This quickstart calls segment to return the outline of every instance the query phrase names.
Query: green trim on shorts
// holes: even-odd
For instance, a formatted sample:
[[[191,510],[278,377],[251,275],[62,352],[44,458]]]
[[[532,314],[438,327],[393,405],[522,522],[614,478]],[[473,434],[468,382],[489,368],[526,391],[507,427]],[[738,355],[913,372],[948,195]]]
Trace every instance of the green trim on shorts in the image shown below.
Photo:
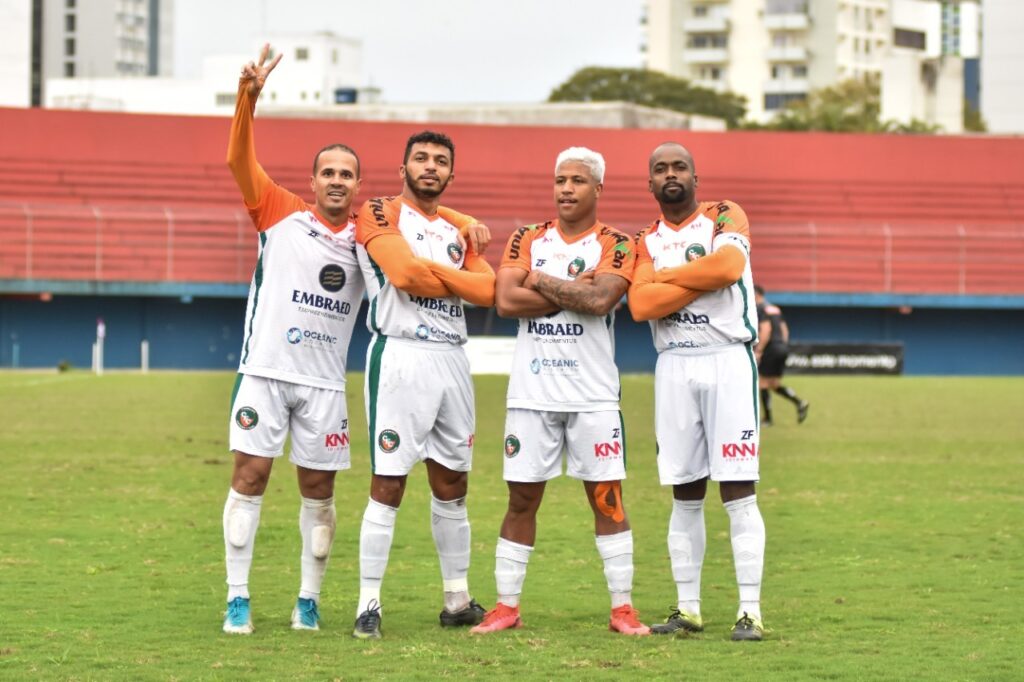
[[[236,374],[236,378],[232,392],[231,399],[229,406],[229,412],[232,410],[238,393],[240,389],[240,385],[242,381],[244,375],[240,372]]]
[[[745,326],[750,333],[752,342],[757,340],[758,334],[756,329],[750,324],[747,313],[749,309],[749,298],[747,290],[741,277],[736,283],[739,287],[742,295],[743,305],[743,311],[742,316]]]
[[[623,446],[623,466],[625,471],[627,465],[627,450],[628,450],[626,442],[626,430],[623,416],[621,410],[619,410],[619,414],[621,433],[622,440]]]
[[[756,363],[752,349],[753,342],[747,342],[743,344],[746,350],[751,367],[752,375],[752,393],[753,411],[755,418],[755,424],[759,430],[760,422],[758,390],[758,375]]]
[[[249,320],[248,329],[244,343],[244,353],[242,359],[243,364],[247,361],[249,350],[249,345],[251,338],[253,329],[253,325],[257,310],[260,290],[263,282],[263,252],[267,239],[265,232],[259,232],[260,248],[260,253],[255,268],[253,281],[255,289],[254,288],[252,315]]]
[[[386,343],[387,337],[378,333],[375,341],[374,341],[367,370],[369,389],[368,425],[369,429],[369,448],[371,464],[371,473],[375,473],[376,430],[377,420],[377,404],[380,378],[381,360]]]

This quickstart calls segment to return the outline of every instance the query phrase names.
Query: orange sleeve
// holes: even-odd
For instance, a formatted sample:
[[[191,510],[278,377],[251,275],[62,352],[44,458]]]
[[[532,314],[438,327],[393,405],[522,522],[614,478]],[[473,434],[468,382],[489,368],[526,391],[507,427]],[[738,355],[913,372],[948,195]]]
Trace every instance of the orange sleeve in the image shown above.
[[[654,282],[655,274],[653,260],[650,256],[643,241],[645,233],[641,232],[636,241],[636,265],[632,282],[628,294],[628,305],[635,322],[659,319],[679,310],[698,298],[703,293],[670,284],[662,284]]]
[[[438,206],[437,213],[440,217],[458,229],[465,236],[465,232],[468,227],[479,222],[473,217],[443,206]]]
[[[253,126],[253,116],[255,105],[244,84],[240,82],[236,102],[236,109],[231,125],[227,155],[227,162],[234,178],[242,193],[244,202],[257,230],[262,232],[293,212],[306,209],[307,205],[302,199],[274,183],[256,159]]]
[[[424,259],[424,263],[438,279],[442,281],[453,294],[477,306],[490,307],[494,305],[495,291],[495,273],[489,264],[480,256],[468,250],[464,260],[463,270],[457,269]]]
[[[602,226],[598,236],[602,246],[602,253],[601,258],[595,270],[595,275],[606,274],[612,274],[620,276],[628,282],[632,282],[636,256],[633,241],[630,237],[610,227]]]
[[[711,209],[716,226],[712,243],[712,253],[706,256],[679,267],[658,271],[655,276],[655,281],[705,291],[717,290],[734,284],[742,275],[747,262],[750,239],[749,225],[745,212],[735,203],[724,200]],[[733,248],[716,248],[716,241],[720,244],[723,238],[732,241]],[[735,239],[729,236],[736,235]]]
[[[513,267],[528,271],[532,270],[530,245],[539,231],[539,225],[527,225],[519,228],[511,235],[506,245],[499,268]]]
[[[415,257],[405,238],[398,229],[397,223],[399,199],[393,197],[371,199],[362,206],[357,214],[355,235],[357,243],[364,245],[370,257],[394,286],[410,294],[434,298],[452,296],[453,292],[419,259]]]

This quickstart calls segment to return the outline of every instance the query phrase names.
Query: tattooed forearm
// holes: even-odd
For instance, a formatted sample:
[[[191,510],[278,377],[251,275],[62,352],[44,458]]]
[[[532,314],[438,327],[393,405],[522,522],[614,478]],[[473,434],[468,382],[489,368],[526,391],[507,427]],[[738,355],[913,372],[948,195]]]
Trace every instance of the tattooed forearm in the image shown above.
[[[573,281],[563,280],[546,275],[541,275],[536,282],[536,290],[553,303],[563,309],[591,315],[606,315],[622,297],[629,283],[623,278],[613,275],[601,276],[594,278],[588,277]]]

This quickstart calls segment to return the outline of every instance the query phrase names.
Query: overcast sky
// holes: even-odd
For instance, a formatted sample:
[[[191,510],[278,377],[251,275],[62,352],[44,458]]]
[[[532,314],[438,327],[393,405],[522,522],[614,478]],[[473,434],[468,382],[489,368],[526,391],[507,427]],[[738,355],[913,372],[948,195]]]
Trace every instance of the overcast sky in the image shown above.
[[[645,0],[434,0],[427,2],[399,0],[175,0],[175,76],[199,77],[203,55],[246,52],[269,31],[310,32],[326,30],[363,41],[363,77],[382,90],[384,102],[533,102],[545,100],[552,89],[584,65],[641,67],[643,34],[639,22]]]

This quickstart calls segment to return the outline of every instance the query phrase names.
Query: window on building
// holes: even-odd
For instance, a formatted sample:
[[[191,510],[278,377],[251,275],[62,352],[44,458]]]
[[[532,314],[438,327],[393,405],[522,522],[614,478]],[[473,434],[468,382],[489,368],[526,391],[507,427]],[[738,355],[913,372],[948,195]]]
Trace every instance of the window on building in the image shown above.
[[[307,94],[305,91],[301,91],[303,92],[300,92],[300,98],[303,102],[304,101],[307,99]]]
[[[218,106],[233,106],[236,101],[236,94],[232,92],[215,93],[215,104]]]
[[[708,47],[709,41],[708,37],[704,35],[696,35],[692,36],[689,42],[689,47],[694,48],[704,48]]]
[[[76,19],[75,15],[71,14],[67,14],[65,17],[65,28],[66,32],[74,32],[76,29]]]
[[[65,38],[65,56],[70,57],[75,56],[75,52],[76,46],[74,38]]]
[[[765,14],[789,14],[794,13],[803,14],[807,14],[807,0],[767,0],[765,10]]]
[[[764,106],[765,110],[770,111],[781,109],[791,102],[806,100],[806,93],[780,93],[778,94],[765,94],[764,99]]]
[[[296,47],[295,57],[296,61],[305,61],[309,59],[309,52],[308,48],[304,47]]]
[[[808,69],[806,65],[794,65],[792,68],[792,74],[794,78],[806,78],[808,73]]]
[[[895,46],[903,47],[920,50],[924,50],[926,43],[926,34],[923,32],[897,28],[894,31],[893,42]]]
[[[716,81],[721,79],[722,73],[720,67],[712,67],[710,70],[710,76],[711,80],[715,80]]]
[[[332,64],[337,64],[338,62],[338,50],[333,48],[332,53]]]
[[[65,4],[66,8],[71,9],[72,9],[76,7],[76,0],[66,0]]]
[[[782,67],[779,65],[771,65],[771,78],[776,79],[780,78],[782,71]]]
[[[728,39],[727,35],[714,35],[711,41],[712,47],[719,48],[726,48],[728,45]]]
[[[69,78],[75,78],[75,66],[74,62],[64,62],[64,77]]]
[[[785,47],[790,43],[789,34],[783,32],[773,33],[772,42],[773,46],[778,47]]]
[[[693,15],[696,17],[706,17],[708,13],[708,7],[705,5],[693,5]]]

